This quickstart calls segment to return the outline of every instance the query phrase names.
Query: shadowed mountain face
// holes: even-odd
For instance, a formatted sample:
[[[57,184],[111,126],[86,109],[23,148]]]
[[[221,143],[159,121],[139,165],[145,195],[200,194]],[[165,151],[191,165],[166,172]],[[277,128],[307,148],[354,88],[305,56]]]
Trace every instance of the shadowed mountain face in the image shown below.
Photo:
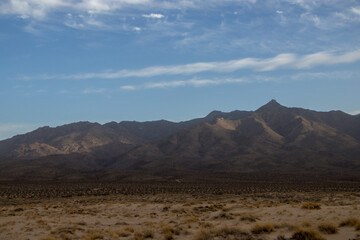
[[[54,128],[47,127],[0,142],[0,175],[3,179],[26,178],[42,179],[47,178],[58,179],[81,178],[92,172],[102,172],[102,177],[108,173],[129,171],[166,172],[173,171],[226,172],[256,172],[261,171],[285,173],[327,173],[357,174],[360,170],[360,116],[352,116],[339,111],[319,112],[297,108],[286,108],[273,100],[254,112],[236,111],[229,113],[214,111],[206,117],[178,123],[166,121],[109,123],[102,125],[95,123],[81,122]]]
[[[231,119],[247,115],[251,112],[242,111],[236,111],[229,113],[223,113],[215,110],[206,117],[178,123],[163,120],[148,122],[134,122],[126,121],[118,123],[112,122],[102,125],[97,123],[83,122],[79,122],[61,126],[56,128],[44,127],[23,135],[19,135],[7,140],[0,141],[0,158],[12,158],[31,159],[53,155],[61,155],[75,153],[94,153],[98,151],[105,152],[109,155],[117,155],[127,151],[135,146],[142,144],[154,142],[169,136],[182,129],[190,127],[203,122],[211,122],[215,120],[219,117],[223,117]]]

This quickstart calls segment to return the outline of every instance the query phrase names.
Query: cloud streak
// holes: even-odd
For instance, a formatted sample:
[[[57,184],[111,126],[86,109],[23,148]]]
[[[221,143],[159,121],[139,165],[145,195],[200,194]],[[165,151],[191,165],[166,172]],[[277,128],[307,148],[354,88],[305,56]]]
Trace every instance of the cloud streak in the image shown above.
[[[146,18],[150,18],[159,19],[164,18],[164,15],[160,14],[152,13],[150,14],[143,14],[142,16]]]
[[[2,14],[17,15],[23,18],[32,18],[37,20],[41,20],[45,19],[48,14],[52,12],[60,12],[69,11],[76,12],[86,12],[90,14],[107,14],[114,11],[121,9],[125,7],[143,5],[152,2],[151,0],[83,0],[79,1],[75,0],[4,0],[0,5],[0,13]]]
[[[227,79],[194,79],[186,80],[172,81],[152,82],[146,83],[142,85],[130,85],[122,86],[121,89],[126,90],[150,89],[161,88],[168,88],[183,87],[187,86],[198,87],[202,87],[212,85],[219,85],[237,83],[242,83],[247,82],[247,80],[240,78],[229,78]]]
[[[165,75],[188,75],[206,72],[212,72],[225,73],[234,72],[243,69],[248,69],[256,71],[273,71],[279,69],[309,69],[318,66],[323,66],[355,62],[360,60],[360,50],[343,53],[345,54],[336,55],[326,52],[320,52],[302,56],[298,56],[292,53],[280,54],[272,58],[267,58],[263,59],[257,58],[246,58],[235,60],[220,62],[200,62],[182,65],[159,66],[155,66],[134,70],[121,70],[116,72],[96,73],[88,73],[60,76],[57,78],[70,79],[112,79],[136,77],[151,77]]]
[[[64,12],[68,11],[77,12],[85,12],[91,14],[107,14],[127,8],[148,9],[180,9],[199,8],[203,8],[208,5],[211,6],[223,4],[214,0],[205,1],[195,0],[163,1],[165,0],[2,0],[0,4],[0,14],[16,15],[25,18],[30,18],[38,20],[44,20],[51,12]],[[152,13],[148,15],[143,15],[144,17],[155,18],[161,18],[165,17],[161,14]],[[256,3],[256,0],[245,0],[244,3]],[[237,0],[227,0],[227,2],[237,2]]]

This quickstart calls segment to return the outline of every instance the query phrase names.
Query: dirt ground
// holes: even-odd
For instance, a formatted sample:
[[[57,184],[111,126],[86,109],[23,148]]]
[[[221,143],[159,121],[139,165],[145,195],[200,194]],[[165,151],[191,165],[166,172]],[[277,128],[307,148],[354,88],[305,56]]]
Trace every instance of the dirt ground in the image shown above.
[[[41,198],[37,197],[24,197],[20,195],[16,197],[2,196],[0,200],[0,239],[154,239],[280,239],[324,239],[335,240],[360,239],[360,193],[356,191],[326,191],[313,189],[313,191],[259,192],[237,194],[185,193],[150,193],[127,194],[121,193],[96,196],[91,195]]]

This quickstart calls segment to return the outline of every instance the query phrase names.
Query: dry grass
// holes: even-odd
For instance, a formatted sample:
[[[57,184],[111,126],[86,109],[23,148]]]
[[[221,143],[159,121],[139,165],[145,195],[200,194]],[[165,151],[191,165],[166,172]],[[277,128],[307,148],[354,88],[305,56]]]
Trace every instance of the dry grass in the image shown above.
[[[327,240],[321,236],[317,231],[313,230],[303,230],[299,229],[292,234],[292,238],[290,239],[297,240]]]
[[[323,223],[319,225],[318,228],[319,231],[326,234],[333,234],[338,233],[338,229],[334,224],[330,223]]]
[[[0,239],[41,239],[45,240],[74,239],[137,239],[142,240],[157,239],[161,240],[180,239],[212,239],[216,240],[235,239],[267,239],[290,240],[293,233],[295,239],[323,239],[322,235],[327,238],[338,239],[356,239],[359,232],[354,229],[360,229],[360,220],[356,217],[360,216],[360,208],[355,210],[353,206],[360,206],[360,196],[357,192],[351,193],[304,192],[264,193],[256,193],[252,191],[247,194],[225,194],[221,195],[185,194],[156,194],[112,195],[89,197],[74,197],[63,199],[5,199],[0,197],[0,216]],[[305,210],[301,208],[304,202],[312,202],[321,205],[321,210]],[[338,224],[342,226],[351,226],[351,228],[341,229]],[[327,234],[335,233],[339,229],[337,234],[332,236]],[[351,194],[356,197],[350,201]],[[290,199],[295,203],[289,204]]]
[[[167,224],[163,224],[161,228],[161,231],[163,235],[165,240],[169,240],[174,238],[174,235],[179,235],[180,233],[180,231],[179,230],[174,228]]]
[[[134,235],[134,239],[136,240],[151,239],[154,237],[154,232],[150,229],[145,229],[141,231],[135,231]]]
[[[229,235],[233,235],[242,230],[239,229],[234,227],[229,228],[228,226],[224,226],[226,227],[219,228],[214,231],[214,234],[217,236]]]
[[[241,221],[256,222],[258,219],[256,216],[249,214],[243,214],[240,218]]]
[[[358,218],[354,217],[350,217],[342,221],[341,222],[339,225],[340,227],[347,226],[351,227],[355,227],[360,225],[360,220]]]
[[[231,227],[226,226],[219,228],[210,230],[208,229],[201,229],[197,234],[194,239],[197,240],[219,239],[252,239],[252,236],[248,233],[237,227]]]
[[[301,225],[301,226],[306,227],[311,227],[312,225],[313,224],[309,221],[303,221]]]
[[[259,234],[270,233],[274,231],[274,225],[270,223],[265,223],[267,224],[257,224],[251,228],[251,232],[254,234]]]
[[[91,231],[90,231],[83,236],[83,239],[87,240],[91,240],[104,239],[104,234],[93,230]]]
[[[206,240],[210,239],[211,235],[209,230],[205,229],[202,229],[195,235],[194,240]]]
[[[305,209],[314,210],[314,209],[316,210],[321,209],[321,205],[317,203],[313,202],[305,202],[302,204],[302,208]]]

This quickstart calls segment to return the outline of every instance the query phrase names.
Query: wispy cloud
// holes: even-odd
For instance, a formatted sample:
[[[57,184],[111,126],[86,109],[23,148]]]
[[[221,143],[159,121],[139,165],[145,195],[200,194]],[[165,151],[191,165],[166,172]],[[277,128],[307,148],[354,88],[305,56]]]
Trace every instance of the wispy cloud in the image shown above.
[[[150,18],[159,19],[164,18],[164,15],[160,14],[152,13],[150,14],[143,14],[142,16],[146,18]]]
[[[182,0],[176,1],[154,0],[3,0],[0,4],[0,14],[7,14],[16,15],[22,18],[31,18],[39,20],[44,20],[51,12],[61,12],[65,11],[80,12],[92,14],[107,14],[127,8],[139,8],[146,7],[146,9],[176,9],[199,8],[210,6],[219,5],[224,4],[219,1],[211,0],[207,1],[195,0]],[[152,13],[143,15],[144,17],[157,18],[165,17],[162,14]],[[256,3],[256,0],[246,0],[239,3]],[[226,2],[240,2],[235,0],[228,0]]]
[[[319,52],[312,54],[301,56],[290,53],[280,54],[274,57],[262,59],[258,58],[246,58],[221,62],[199,62],[182,65],[156,66],[133,70],[120,70],[116,72],[90,73],[85,73],[69,75],[59,75],[58,77],[50,76],[47,78],[45,74],[40,77],[23,77],[27,80],[34,79],[52,79],[56,78],[61,79],[111,79],[137,77],[149,77],[165,75],[188,75],[206,72],[228,73],[243,69],[248,69],[256,71],[273,71],[277,69],[309,69],[318,66],[322,66],[355,62],[360,60],[360,50],[356,50],[337,55],[326,52]]]
[[[360,15],[360,7],[357,8],[353,7],[352,6],[351,11],[354,13]]]
[[[250,82],[246,79],[240,78],[226,78],[224,79],[197,79],[183,80],[171,81],[149,82],[138,85],[125,85],[120,88],[122,90],[135,90],[146,89],[167,88],[172,88],[189,86],[192,87],[202,87],[214,85],[219,85],[230,84],[239,83]]]
[[[91,14],[106,14],[110,12],[115,11],[124,7],[130,6],[143,5],[152,1],[150,0],[83,0],[79,1],[75,0],[4,0],[0,5],[0,13],[4,14],[8,14],[17,15],[23,18],[31,18],[39,20],[42,20],[47,17],[48,14],[52,12],[66,11],[85,12]]]

